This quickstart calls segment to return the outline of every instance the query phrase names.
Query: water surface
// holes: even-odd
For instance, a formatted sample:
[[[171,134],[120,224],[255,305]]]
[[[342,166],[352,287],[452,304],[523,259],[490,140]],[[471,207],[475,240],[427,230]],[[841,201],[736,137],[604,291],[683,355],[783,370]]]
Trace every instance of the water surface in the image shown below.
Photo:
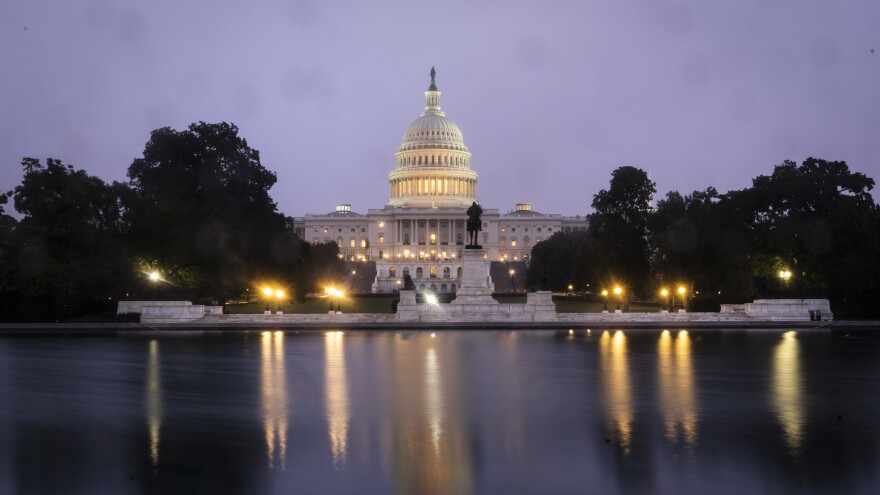
[[[257,331],[202,337],[0,338],[0,494],[196,493],[522,494],[625,493],[729,494],[752,493],[880,493],[880,397],[880,339],[838,336],[820,332],[670,331],[515,332],[346,332],[306,333]]]

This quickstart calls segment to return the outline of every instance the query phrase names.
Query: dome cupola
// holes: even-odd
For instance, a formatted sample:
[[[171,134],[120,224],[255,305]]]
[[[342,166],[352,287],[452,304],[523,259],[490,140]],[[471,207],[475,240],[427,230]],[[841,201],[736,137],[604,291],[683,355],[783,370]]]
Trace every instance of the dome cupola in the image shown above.
[[[389,174],[390,190],[389,206],[405,207],[410,206],[469,206],[476,198],[477,174],[469,168],[471,155],[464,143],[461,131],[456,123],[447,118],[440,105],[441,94],[436,84],[436,71],[432,68],[430,86],[425,93],[426,101],[425,110],[405,131],[402,143],[395,154],[397,168]]]

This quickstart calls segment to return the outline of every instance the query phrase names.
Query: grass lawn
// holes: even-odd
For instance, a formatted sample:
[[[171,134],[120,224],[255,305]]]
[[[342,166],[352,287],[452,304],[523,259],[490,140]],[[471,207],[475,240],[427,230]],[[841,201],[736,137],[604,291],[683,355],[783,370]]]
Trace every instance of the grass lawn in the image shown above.
[[[342,301],[342,312],[347,313],[391,313],[391,304],[398,296],[389,294],[385,295],[358,297],[348,297]],[[558,313],[600,313],[604,307],[602,303],[563,298],[554,299]],[[329,310],[330,302],[328,298],[307,299],[303,304],[281,304],[281,310],[285,313],[325,313]],[[225,307],[230,314],[262,314],[266,307],[265,303],[254,302],[247,304],[229,304]],[[656,312],[660,309],[658,304],[630,302],[630,312]],[[496,299],[505,304],[522,304],[526,302],[525,294],[515,295],[495,295]],[[274,312],[278,310],[277,303],[272,303],[268,306]],[[609,310],[613,311],[616,306],[609,303]]]

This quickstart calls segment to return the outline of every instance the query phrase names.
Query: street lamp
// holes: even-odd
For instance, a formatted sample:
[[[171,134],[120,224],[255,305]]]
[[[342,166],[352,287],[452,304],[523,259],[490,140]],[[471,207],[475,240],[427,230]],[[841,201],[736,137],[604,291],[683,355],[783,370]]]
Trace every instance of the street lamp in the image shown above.
[[[515,277],[514,279],[515,273],[515,269],[510,269],[509,272],[510,277],[513,288],[513,291],[516,292]]]
[[[569,296],[573,295],[572,294],[573,289],[573,285],[572,284],[568,284],[567,289],[568,287]]]
[[[160,274],[158,272],[154,271],[150,271],[148,274],[148,279],[152,282],[157,282],[161,280]]]
[[[277,312],[280,313],[281,311],[280,309],[282,300],[285,296],[285,291],[281,289],[276,289],[274,294],[277,299]]]
[[[265,296],[266,302],[266,306],[265,310],[266,312],[270,312],[269,301],[273,294],[273,290],[269,287],[264,287],[262,290],[263,295]]]
[[[686,290],[684,286],[679,286],[677,290],[679,295],[680,295],[682,308],[686,308],[686,297],[685,299]]]
[[[605,311],[609,310],[608,309],[607,305],[608,291],[603,289],[601,293],[603,298],[603,310]]]
[[[661,295],[663,300],[663,306],[666,307],[667,305],[667,297],[669,293],[667,289],[666,288],[662,288],[660,292]]]
[[[616,309],[621,309],[620,306],[622,301],[622,297],[623,289],[618,286],[614,288],[614,292],[615,294],[618,298],[618,304]]]

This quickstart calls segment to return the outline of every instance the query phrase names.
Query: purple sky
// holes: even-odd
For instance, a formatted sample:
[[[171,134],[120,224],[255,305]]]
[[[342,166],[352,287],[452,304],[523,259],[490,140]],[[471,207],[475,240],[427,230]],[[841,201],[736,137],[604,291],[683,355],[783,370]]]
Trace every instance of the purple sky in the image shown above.
[[[852,169],[880,178],[880,0],[594,1],[494,1],[368,2],[181,0],[122,1],[0,0],[0,191],[20,183],[22,156],[55,157],[107,180],[122,180],[132,159],[140,155],[152,129],[165,126],[181,129],[195,121],[232,121],[279,179],[271,193],[286,215],[331,211],[337,202],[351,202],[355,211],[382,207],[388,198],[387,177],[405,129],[422,111],[431,65],[436,65],[444,110],[461,128],[479,178],[479,198],[484,206],[506,210],[518,202],[531,202],[537,211],[575,215],[589,212],[593,194],[607,185],[613,168],[630,164],[649,171],[661,195],[672,189],[687,192],[713,185],[722,191],[747,187],[754,176],[771,173],[773,164],[812,156],[846,160]]]

